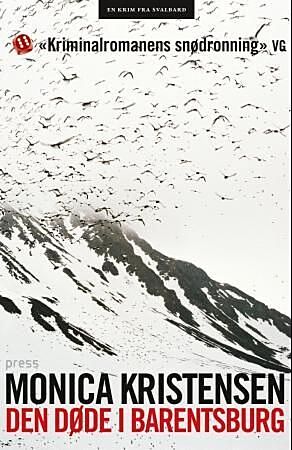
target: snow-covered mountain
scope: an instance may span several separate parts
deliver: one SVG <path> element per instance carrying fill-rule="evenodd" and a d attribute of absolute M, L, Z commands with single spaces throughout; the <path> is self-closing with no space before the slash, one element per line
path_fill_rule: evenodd
<path fill-rule="evenodd" d="M 0 315 L 2 327 L 2 356 L 9 355 L 16 343 L 9 336 L 16 335 L 19 343 L 32 358 L 36 356 L 37 346 L 46 354 L 63 348 L 77 365 L 98 355 L 101 366 L 114 368 L 116 364 L 137 361 L 143 365 L 162 365 L 173 358 L 191 362 L 195 366 L 243 367 L 248 370 L 268 369 L 289 372 L 289 344 L 290 322 L 289 318 L 230 285 L 212 280 L 203 270 L 190 263 L 168 257 L 155 250 L 134 232 L 108 219 L 82 219 L 79 214 L 42 220 L 5 210 L 0 221 Z"/>

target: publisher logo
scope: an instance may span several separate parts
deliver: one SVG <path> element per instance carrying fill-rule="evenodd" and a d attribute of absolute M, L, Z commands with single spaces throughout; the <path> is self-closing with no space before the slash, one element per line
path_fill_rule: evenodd
<path fill-rule="evenodd" d="M 158 18 L 163 19 L 194 19 L 194 0 L 99 0 L 99 18 L 104 19 L 131 19 L 135 18 L 142 19 L 154 19 Z"/>

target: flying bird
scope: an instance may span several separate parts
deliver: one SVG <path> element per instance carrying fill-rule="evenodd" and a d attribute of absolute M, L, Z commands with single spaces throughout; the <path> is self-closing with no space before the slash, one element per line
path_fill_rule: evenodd
<path fill-rule="evenodd" d="M 230 201 L 234 199 L 232 198 L 231 198 L 221 195 L 217 193 L 216 194 L 220 199 L 224 201 L 225 200 Z"/>
<path fill-rule="evenodd" d="M 69 137 L 63 140 L 59 141 L 55 143 L 50 144 L 46 143 L 41 143 L 48 146 L 49 146 L 53 148 L 60 148 L 60 146 L 64 144 L 69 142 L 77 136 L 75 135 L 70 137 Z"/>

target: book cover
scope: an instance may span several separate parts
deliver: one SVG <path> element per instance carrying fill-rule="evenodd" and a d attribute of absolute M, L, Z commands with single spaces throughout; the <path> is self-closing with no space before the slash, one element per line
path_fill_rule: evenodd
<path fill-rule="evenodd" d="M 188 450 L 288 449 L 290 434 L 290 207 L 290 7 L 288 2 L 233 0 L 14 0 L 0 0 L 0 419 L 0 447 L 13 449 Z"/>

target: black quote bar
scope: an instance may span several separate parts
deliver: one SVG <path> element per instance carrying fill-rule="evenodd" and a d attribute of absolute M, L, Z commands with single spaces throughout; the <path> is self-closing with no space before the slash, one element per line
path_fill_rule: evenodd
<path fill-rule="evenodd" d="M 104 19 L 157 19 L 155 18 L 164 19 L 194 19 L 194 0 L 99 0 L 99 18 Z"/>

